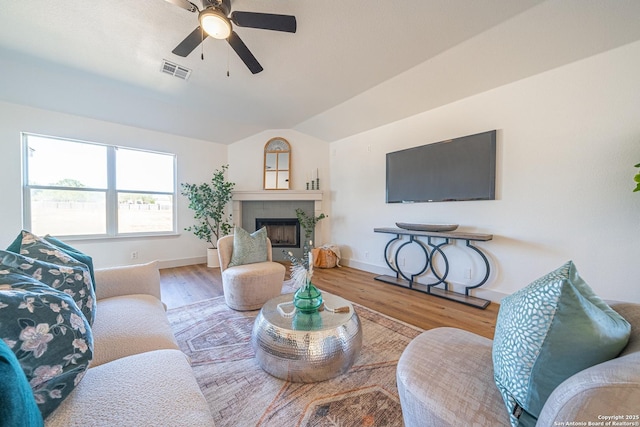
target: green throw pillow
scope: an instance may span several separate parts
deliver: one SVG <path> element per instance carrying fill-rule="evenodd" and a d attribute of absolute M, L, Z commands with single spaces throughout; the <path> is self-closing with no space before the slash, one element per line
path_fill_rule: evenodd
<path fill-rule="evenodd" d="M 595 294 L 579 275 L 574 263 L 570 261 L 558 269 L 540 278 L 514 294 L 502 300 L 496 325 L 493 347 L 494 376 L 509 413 L 512 426 L 534 426 L 547 399 L 553 390 L 565 380 L 580 371 L 616 357 L 625 347 L 630 335 L 630 324 Z"/>
<path fill-rule="evenodd" d="M 43 427 L 43 419 L 26 376 L 13 352 L 1 338 L 0 341 L 0 427 Z"/>
<path fill-rule="evenodd" d="M 240 227 L 235 227 L 232 257 L 228 267 L 267 261 L 267 229 L 264 227 L 250 234 L 245 230 Z"/>
<path fill-rule="evenodd" d="M 89 324 L 71 296 L 41 283 L 32 277 L 16 273 L 0 268 L 0 337 L 12 350 L 19 362 L 28 380 L 43 418 L 47 417 L 68 396 L 84 375 L 93 355 L 93 337 Z"/>
<path fill-rule="evenodd" d="M 30 276 L 43 283 L 55 289 L 66 293 L 72 296 L 77 305 L 82 311 L 91 326 L 95 318 L 95 311 L 96 307 L 94 290 L 87 266 L 83 264 L 65 265 L 67 264 L 55 264 L 38 260 L 7 251 L 0 251 L 0 269 L 5 269 L 12 272 Z"/>

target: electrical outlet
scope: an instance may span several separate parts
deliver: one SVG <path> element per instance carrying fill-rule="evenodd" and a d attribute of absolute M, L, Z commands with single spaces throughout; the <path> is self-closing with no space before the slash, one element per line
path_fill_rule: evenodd
<path fill-rule="evenodd" d="M 365 253 L 365 258 L 368 259 L 369 259 L 369 253 L 367 250 Z"/>
<path fill-rule="evenodd" d="M 132 251 L 131 254 L 131 259 L 133 260 L 138 259 L 138 252 L 136 251 Z"/>
<path fill-rule="evenodd" d="M 472 275 L 472 270 L 469 268 L 465 270 L 465 278 L 467 279 L 471 279 Z"/>

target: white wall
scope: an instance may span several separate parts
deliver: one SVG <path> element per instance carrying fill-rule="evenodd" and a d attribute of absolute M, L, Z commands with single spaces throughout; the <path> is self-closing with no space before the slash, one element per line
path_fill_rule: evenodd
<path fill-rule="evenodd" d="M 2 199 L 0 206 L 0 247 L 5 248 L 12 242 L 22 228 L 21 193 L 21 148 L 20 132 L 27 132 L 173 153 L 177 155 L 177 182 L 199 183 L 210 179 L 213 170 L 227 162 L 227 146 L 206 141 L 192 139 L 64 114 L 12 104 L 0 102 L 0 148 L 3 162 L 0 171 L 0 192 Z M 178 235 L 168 237 L 108 239 L 85 241 L 69 241 L 72 245 L 93 256 L 96 267 L 104 267 L 156 260 L 162 261 L 164 266 L 191 264 L 205 261 L 207 244 L 183 229 L 192 224 L 193 213 L 188 209 L 186 197 L 178 195 Z M 139 259 L 134 261 L 129 258 L 132 251 L 138 251 Z"/>
<path fill-rule="evenodd" d="M 264 148 L 266 143 L 272 138 L 281 137 L 287 140 L 291 146 L 291 190 L 304 190 L 312 172 L 318 170 L 318 175 L 320 179 L 320 188 L 324 191 L 322 205 L 322 213 L 329 214 L 331 210 L 332 196 L 335 190 L 332 185 L 329 170 L 329 143 L 294 130 L 282 129 L 263 132 L 230 145 L 228 151 L 229 167 L 229 179 L 236 183 L 235 190 L 252 191 L 263 189 Z M 330 229 L 331 223 L 327 218 L 319 222 L 316 228 L 317 245 L 330 242 Z M 269 190 L 276 192 L 281 190 Z"/>
<path fill-rule="evenodd" d="M 330 216 L 318 227 L 324 241 L 341 245 L 343 263 L 372 272 L 389 272 L 381 254 L 390 236 L 373 232 L 373 227 L 392 226 L 396 222 L 460 223 L 460 230 L 494 234 L 494 240 L 479 244 L 491 258 L 494 270 L 484 293 L 491 298 L 511 293 L 572 258 L 582 275 L 601 297 L 639 302 L 640 250 L 640 194 L 632 193 L 634 165 L 640 161 L 640 43 L 635 43 L 330 144 L 293 130 L 272 130 L 227 146 L 6 103 L 0 103 L 0 144 L 3 162 L 0 171 L 0 246 L 7 247 L 21 227 L 20 156 L 20 131 L 24 131 L 177 153 L 178 157 L 178 182 L 200 182 L 208 180 L 213 170 L 229 162 L 229 179 L 237 183 L 236 190 L 262 190 L 263 147 L 270 138 L 281 135 L 291 143 L 293 151 L 293 189 L 302 190 L 309 170 L 320 168 L 321 187 L 325 192 L 323 211 Z M 496 201 L 400 205 L 384 203 L 385 153 L 392 151 L 493 129 L 498 129 L 498 184 Z M 179 237 L 79 242 L 74 245 L 94 256 L 98 267 L 132 263 L 128 254 L 137 249 L 141 261 L 157 259 L 178 265 L 203 261 L 204 243 L 182 230 L 191 223 L 192 214 L 179 196 Z M 468 257 L 462 249 L 452 248 L 451 257 L 476 275 L 480 273 L 477 259 Z M 406 250 L 407 267 L 421 263 L 420 255 Z M 450 272 L 450 278 L 457 283 L 469 283 L 460 270 Z"/>
<path fill-rule="evenodd" d="M 493 241 L 478 244 L 490 257 L 494 269 L 483 294 L 494 299 L 513 292 L 569 260 L 573 260 L 586 281 L 602 297 L 640 302 L 640 244 L 640 194 L 633 192 L 634 165 L 640 161 L 640 43 L 635 43 L 366 132 L 332 143 L 330 149 L 333 198 L 331 216 L 332 238 L 341 246 L 345 264 L 370 271 L 390 273 L 382 257 L 385 244 L 393 235 L 373 233 L 373 227 L 393 226 L 396 221 L 423 223 L 457 223 L 463 231 L 494 234 Z M 385 203 L 385 153 L 484 131 L 498 129 L 497 200 L 403 205 Z M 471 268 L 475 277 L 480 270 L 475 259 L 454 247 L 450 255 L 463 269 L 450 272 L 450 278 L 457 283 L 470 283 L 461 271 Z M 423 263 L 418 253 L 406 250 L 407 267 Z"/>

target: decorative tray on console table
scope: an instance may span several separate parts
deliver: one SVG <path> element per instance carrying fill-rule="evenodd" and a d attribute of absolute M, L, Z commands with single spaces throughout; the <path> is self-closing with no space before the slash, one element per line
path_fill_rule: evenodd
<path fill-rule="evenodd" d="M 458 224 L 417 224 L 396 222 L 396 226 L 402 229 L 410 230 L 415 231 L 443 232 L 447 232 L 456 230 L 458 228 Z"/>

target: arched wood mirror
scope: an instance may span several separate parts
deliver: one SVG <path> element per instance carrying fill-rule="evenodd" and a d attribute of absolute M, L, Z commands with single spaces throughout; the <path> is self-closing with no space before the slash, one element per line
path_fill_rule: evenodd
<path fill-rule="evenodd" d="M 290 143 L 283 138 L 278 137 L 270 139 L 266 144 L 264 151 L 264 190 L 286 190 L 290 188 L 291 151 Z"/>

